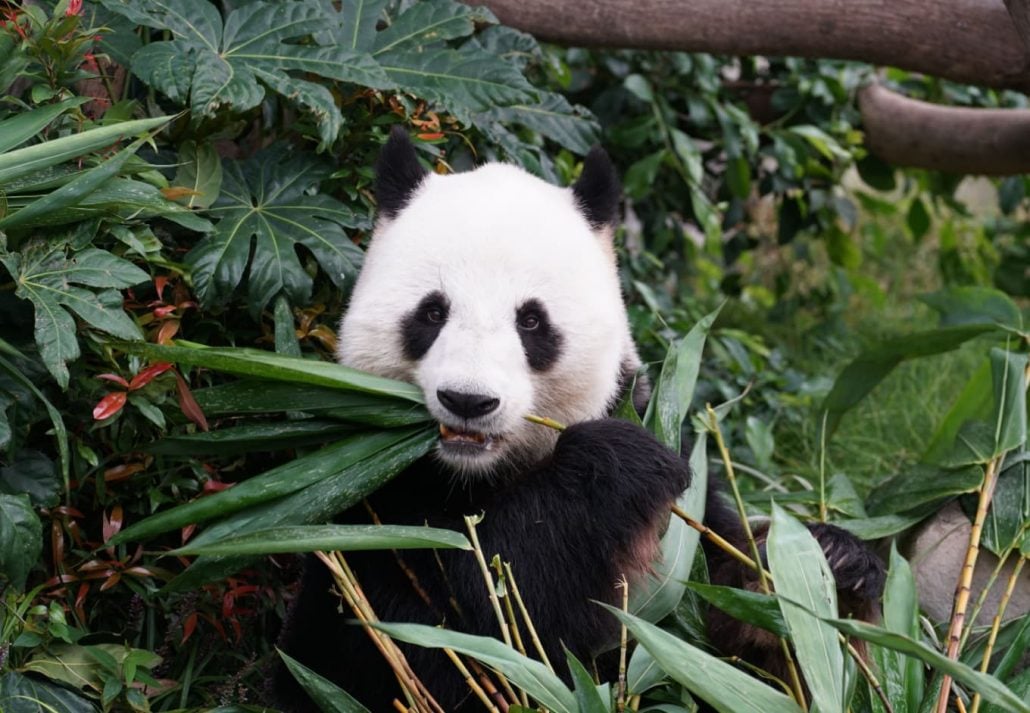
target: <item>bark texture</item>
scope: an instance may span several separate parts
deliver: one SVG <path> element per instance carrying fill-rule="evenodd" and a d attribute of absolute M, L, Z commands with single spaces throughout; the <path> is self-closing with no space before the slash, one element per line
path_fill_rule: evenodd
<path fill-rule="evenodd" d="M 503 23 L 530 33 L 538 38 L 574 46 L 613 47 L 693 51 L 735 55 L 795 56 L 845 59 L 898 67 L 960 82 L 1030 91 L 1030 72 L 1025 47 L 1014 22 L 1020 19 L 1022 0 L 812 0 L 514 0 L 465 0 L 471 4 L 488 6 Z"/>
<path fill-rule="evenodd" d="M 963 174 L 1008 175 L 1030 172 L 1030 109 L 984 109 L 939 106 L 905 97 L 875 83 L 863 88 L 858 96 L 867 146 L 877 157 L 892 165 L 923 168 Z"/>

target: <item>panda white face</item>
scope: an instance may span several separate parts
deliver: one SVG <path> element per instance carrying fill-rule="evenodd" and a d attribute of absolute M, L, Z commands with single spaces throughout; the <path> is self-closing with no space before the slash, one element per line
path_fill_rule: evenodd
<path fill-rule="evenodd" d="M 546 457 L 553 449 L 556 431 L 524 420 L 529 413 L 568 423 L 602 417 L 618 394 L 621 373 L 639 366 L 618 283 L 610 226 L 591 223 L 587 216 L 611 216 L 583 206 L 583 184 L 598 194 L 596 176 L 584 175 L 574 190 L 555 187 L 511 165 L 489 164 L 467 173 L 445 176 L 421 173 L 408 137 L 394 133 L 377 166 L 380 217 L 340 332 L 338 356 L 342 364 L 417 384 L 423 390 L 429 410 L 440 424 L 439 457 L 462 475 L 495 475 Z M 612 175 L 603 153 L 591 159 Z M 617 182 L 603 197 L 617 199 Z"/>

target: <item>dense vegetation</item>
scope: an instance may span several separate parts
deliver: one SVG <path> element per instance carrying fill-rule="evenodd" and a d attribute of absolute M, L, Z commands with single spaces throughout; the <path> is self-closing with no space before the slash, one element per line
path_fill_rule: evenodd
<path fill-rule="evenodd" d="M 64 1 L 0 6 L 0 711 L 167 710 L 260 704 L 277 628 L 292 592 L 297 550 L 344 550 L 355 543 L 344 530 L 292 529 L 293 545 L 257 528 L 315 525 L 356 501 L 429 446 L 418 390 L 325 365 L 333 350 L 335 323 L 361 262 L 374 208 L 370 165 L 393 124 L 409 128 L 428 167 L 446 173 L 492 158 L 513 161 L 556 183 L 569 183 L 590 145 L 601 141 L 624 172 L 626 204 L 619 249 L 635 333 L 659 383 L 646 424 L 672 447 L 688 449 L 696 473 L 735 472 L 742 510 L 773 515 L 769 568 L 780 597 L 707 587 L 695 531 L 674 517 L 650 592 L 633 592 L 624 620 L 637 641 L 625 684 L 596 687 L 584 668 L 574 691 L 506 646 L 438 630 L 392 629 L 390 634 L 480 658 L 551 711 L 696 710 L 695 698 L 729 711 L 796 711 L 804 697 L 790 681 L 770 687 L 711 654 L 702 623 L 706 606 L 719 606 L 790 640 L 818 711 L 932 711 L 947 673 L 963 709 L 1026 710 L 1030 673 L 1019 665 L 1030 644 L 1028 620 L 932 622 L 919 616 L 911 569 L 890 542 L 957 497 L 985 525 L 981 547 L 1018 568 L 995 587 L 1015 586 L 1030 550 L 1030 459 L 1026 454 L 1028 244 L 1024 177 L 979 185 L 989 197 L 972 199 L 961 177 L 891 169 L 865 153 L 853 94 L 870 69 L 849 63 L 553 48 L 495 23 L 489 12 L 446 0 Z M 883 629 L 833 620 L 823 592 L 790 586 L 819 571 L 821 555 L 796 519 L 834 521 L 883 546 L 891 565 Z M 889 72 L 888 79 L 912 95 L 972 105 L 1011 106 L 1026 99 Z M 339 693 L 298 671 L 331 711 L 359 710 Z M 838 642 L 838 633 L 873 642 L 865 672 Z M 383 548 L 435 536 L 387 530 Z M 435 546 L 469 546 L 464 537 L 436 533 Z"/>

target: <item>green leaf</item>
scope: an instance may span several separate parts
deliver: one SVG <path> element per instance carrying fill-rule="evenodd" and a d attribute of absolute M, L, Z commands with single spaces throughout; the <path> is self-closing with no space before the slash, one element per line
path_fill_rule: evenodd
<path fill-rule="evenodd" d="M 1024 450 L 1014 458 L 1010 456 L 1006 461 L 1000 474 L 985 522 L 980 544 L 999 557 L 1012 548 L 1017 548 L 1030 527 L 1030 454 Z"/>
<path fill-rule="evenodd" d="M 7 581 L 14 590 L 18 591 L 23 589 L 27 576 L 42 555 L 42 525 L 32 508 L 28 495 L 12 495 L 0 493 L 0 582 Z"/>
<path fill-rule="evenodd" d="M 226 516 L 262 503 L 282 498 L 347 470 L 359 463 L 407 440 L 415 433 L 411 428 L 398 431 L 385 431 L 373 433 L 357 433 L 336 443 L 291 461 L 237 484 L 233 487 L 154 515 L 124 529 L 109 541 L 110 545 L 146 539 L 158 534 L 188 525 Z"/>
<path fill-rule="evenodd" d="M 363 392 L 382 397 L 389 397 L 420 405 L 425 403 L 420 388 L 409 383 L 385 378 L 330 362 L 279 355 L 261 350 L 238 348 L 212 348 L 199 345 L 169 347 L 147 343 L 128 343 L 123 346 L 127 351 L 157 360 L 171 361 L 181 365 L 202 367 L 227 373 L 291 383 L 297 383 L 355 392 Z M 290 403 L 290 411 L 296 407 Z"/>
<path fill-rule="evenodd" d="M 330 551 L 353 551 L 395 549 L 453 548 L 471 550 L 471 545 L 462 533 L 420 526 L 352 525 L 311 525 L 262 529 L 242 535 L 219 539 L 202 545 L 189 544 L 169 553 L 169 555 L 259 555 L 295 552 Z"/>
<path fill-rule="evenodd" d="M 41 674 L 52 680 L 63 682 L 77 689 L 88 688 L 99 693 L 104 688 L 104 680 L 110 675 L 110 666 L 124 663 L 130 655 L 135 655 L 139 665 L 149 668 L 160 663 L 162 658 L 154 653 L 138 649 L 133 649 L 120 644 L 97 644 L 89 646 L 63 643 L 50 644 L 45 650 L 38 651 L 22 670 Z"/>
<path fill-rule="evenodd" d="M 931 226 L 931 219 L 924 202 L 921 197 L 918 196 L 913 199 L 906 216 L 906 223 L 909 229 L 916 241 L 921 240 L 927 233 Z"/>
<path fill-rule="evenodd" d="M 176 187 L 188 188 L 191 192 L 185 204 L 190 208 L 209 208 L 219 196 L 222 182 L 222 166 L 221 161 L 213 145 L 208 142 L 198 144 L 192 140 L 186 140 L 179 147 L 179 163 L 173 183 Z"/>
<path fill-rule="evenodd" d="M 949 675 L 956 681 L 972 690 L 981 694 L 986 702 L 1002 706 L 1005 710 L 1017 713 L 1030 713 L 1030 705 L 993 677 L 975 670 L 965 664 L 952 660 L 921 642 L 904 635 L 892 632 L 865 622 L 853 620 L 825 619 L 826 622 L 848 636 L 856 638 L 913 656 L 934 668 Z"/>
<path fill-rule="evenodd" d="M 961 494 L 976 491 L 983 479 L 983 469 L 975 465 L 954 469 L 944 469 L 938 466 L 916 464 L 872 489 L 867 499 L 867 506 L 871 515 L 878 516 L 910 512 L 927 504 L 937 502 Z"/>
<path fill-rule="evenodd" d="M 741 199 L 745 199 L 750 195 L 751 187 L 750 163 L 746 157 L 742 156 L 738 156 L 729 160 L 726 167 L 725 179 L 734 197 Z"/>
<path fill-rule="evenodd" d="M 540 101 L 529 104 L 513 104 L 509 106 L 498 106 L 473 117 L 474 123 L 499 122 L 504 125 L 519 124 L 534 131 L 568 149 L 579 154 L 586 154 L 599 140 L 599 124 L 590 112 L 582 107 L 571 105 L 564 96 L 554 93 L 546 93 L 541 96 Z"/>
<path fill-rule="evenodd" d="M 146 449 L 151 453 L 192 457 L 204 454 L 214 454 L 224 456 L 251 452 L 258 450 L 268 451 L 322 444 L 329 440 L 339 438 L 355 430 L 352 426 L 336 421 L 309 419 L 266 423 L 253 423 L 230 427 L 208 432 L 167 436 Z M 130 403 L 134 397 L 130 394 Z"/>
<path fill-rule="evenodd" d="M 467 634 L 430 626 L 414 624 L 392 624 L 380 623 L 373 626 L 397 640 L 429 648 L 448 648 L 471 657 L 500 672 L 516 687 L 525 691 L 541 705 L 556 713 L 577 713 L 577 703 L 574 695 L 557 676 L 541 663 L 529 658 L 494 638 Z"/>
<path fill-rule="evenodd" d="M 989 419 L 992 403 L 991 360 L 985 357 L 979 366 L 973 373 L 938 426 L 922 458 L 924 462 L 939 463 L 947 457 L 963 424 L 968 421 Z"/>
<path fill-rule="evenodd" d="M 781 610 L 780 604 L 774 596 L 726 586 L 714 585 L 697 582 L 688 582 L 686 586 L 705 600 L 736 619 L 752 624 L 782 637 L 786 637 L 790 635 Z"/>
<path fill-rule="evenodd" d="M 369 713 L 367 709 L 346 692 L 327 679 L 321 676 L 299 662 L 277 649 L 279 655 L 290 672 L 314 703 L 325 713 Z"/>
<path fill-rule="evenodd" d="M 922 295 L 918 298 L 940 314 L 940 327 L 951 327 L 972 324 L 994 324 L 1018 330 L 1022 329 L 1022 316 L 1018 306 L 1004 292 L 991 288 L 976 286 L 948 287 L 937 292 Z"/>
<path fill-rule="evenodd" d="M 903 515 L 890 515 L 856 519 L 844 520 L 834 523 L 863 540 L 875 540 L 902 532 L 926 518 L 930 513 L 922 511 Z"/>
<path fill-rule="evenodd" d="M 313 282 L 301 261 L 296 248 L 301 245 L 310 252 L 336 287 L 345 292 L 357 273 L 364 255 L 351 241 L 343 228 L 366 226 L 348 207 L 323 193 L 312 194 L 310 190 L 331 174 L 331 165 L 307 154 L 290 150 L 285 144 L 279 144 L 246 160 L 225 163 L 221 194 L 207 214 L 218 220 L 213 234 L 201 240 L 185 258 L 190 267 L 197 294 L 206 306 L 225 304 L 245 276 L 248 284 L 248 300 L 252 313 L 257 314 L 279 293 L 285 293 L 294 304 L 308 304 Z"/>
<path fill-rule="evenodd" d="M 40 678 L 27 676 L 15 671 L 10 671 L 0 677 L 0 712 L 9 713 L 96 713 L 97 709 L 89 700 L 68 689 Z"/>
<path fill-rule="evenodd" d="M 191 541 L 195 547 L 229 536 L 279 526 L 323 523 L 358 502 L 426 453 L 437 441 L 436 429 L 422 429 L 405 439 L 341 471 L 322 475 L 316 482 L 279 500 L 266 502 L 235 513 L 208 527 Z M 164 591 L 185 591 L 194 589 L 204 583 L 220 579 L 247 565 L 252 557 L 202 556 L 185 571 L 165 587 Z"/>
<path fill-rule="evenodd" d="M 32 302 L 35 310 L 35 336 L 44 364 L 62 387 L 68 386 L 68 372 L 65 364 L 79 356 L 75 322 L 68 310 L 73 312 L 94 327 L 122 339 L 139 340 L 142 335 L 138 327 L 122 309 L 122 297 L 117 290 L 148 281 L 149 276 L 131 264 L 103 250 L 89 248 L 67 256 L 62 248 L 50 248 L 37 244 L 18 254 L 0 254 L 0 260 L 15 279 L 17 287 L 15 295 Z M 98 292 L 75 285 L 109 288 Z"/>
<path fill-rule="evenodd" d="M 310 111 L 318 124 L 322 148 L 335 139 L 343 118 L 329 91 L 323 86 L 289 73 L 297 72 L 384 89 L 391 85 L 383 71 L 367 53 L 357 52 L 338 44 L 325 45 L 291 42 L 339 25 L 339 19 L 327 4 L 309 0 L 294 2 L 252 2 L 231 10 L 224 22 L 215 7 L 204 0 L 102 0 L 106 7 L 142 25 L 171 32 L 173 40 L 152 42 L 133 54 L 132 69 L 142 80 L 180 102 L 188 99 L 194 115 L 211 117 L 223 106 L 238 112 L 257 107 L 265 97 L 264 84 L 281 93 L 287 99 Z"/>
<path fill-rule="evenodd" d="M 919 610 L 914 578 L 909 563 L 897 552 L 896 543 L 892 543 L 883 600 L 883 627 L 889 631 L 914 638 L 919 636 Z M 923 695 L 924 677 L 921 663 L 917 659 L 893 650 L 874 645 L 869 647 L 871 656 L 881 675 L 881 683 L 888 698 L 893 704 L 895 713 L 917 713 Z"/>
<path fill-rule="evenodd" d="M 631 696 L 639 695 L 667 680 L 667 676 L 647 649 L 641 646 L 637 646 L 633 650 L 627 668 L 626 678 L 627 682 L 627 693 Z"/>
<path fill-rule="evenodd" d="M 780 600 L 780 608 L 791 635 L 790 639 L 800 668 L 811 693 L 813 707 L 826 712 L 844 710 L 844 657 L 836 632 L 817 617 L 834 617 L 838 615 L 835 580 L 819 543 L 807 528 L 774 502 L 767 546 L 769 564 Z"/>
<path fill-rule="evenodd" d="M 77 134 L 48 141 L 0 154 L 0 187 L 4 186 L 15 179 L 35 173 L 44 169 L 84 155 L 95 150 L 105 148 L 129 136 L 137 136 L 161 127 L 169 121 L 168 117 L 160 116 L 148 119 L 129 121 L 91 129 Z"/>
<path fill-rule="evenodd" d="M 791 698 L 732 666 L 641 619 L 610 606 L 603 605 L 627 626 L 641 646 L 647 649 L 666 673 L 674 680 L 705 701 L 720 713 L 800 713 L 801 709 Z"/>
<path fill-rule="evenodd" d="M 0 467 L 0 493 L 6 493 L 10 495 L 28 495 L 34 508 L 53 507 L 59 502 L 61 490 L 61 475 L 52 460 L 41 452 L 30 450 L 19 450 L 12 461 L 6 466 Z"/>
<path fill-rule="evenodd" d="M 683 598 L 700 535 L 678 517 L 672 516 L 669 521 L 669 525 L 660 542 L 658 559 L 653 563 L 642 585 L 630 589 L 629 610 L 644 620 L 657 622 L 672 612 Z M 698 522 L 702 520 L 706 501 L 708 469 L 707 465 L 706 434 L 698 433 L 689 460 L 692 479 L 690 486 L 678 499 L 677 505 Z"/>
<path fill-rule="evenodd" d="M 341 20 L 338 37 L 339 44 L 347 49 L 358 52 L 368 52 L 372 50 L 376 36 L 376 26 L 387 4 L 387 0 L 342 0 L 339 13 Z"/>
<path fill-rule="evenodd" d="M 644 418 L 645 426 L 653 432 L 658 440 L 676 452 L 680 452 L 681 429 L 691 404 L 700 368 L 700 363 L 706 339 L 715 320 L 721 310 L 721 306 L 697 322 L 691 330 L 680 340 L 671 345 L 668 351 L 650 404 Z"/>
<path fill-rule="evenodd" d="M 827 429 L 832 435 L 842 416 L 857 404 L 900 363 L 907 359 L 925 357 L 950 351 L 977 337 L 997 331 L 995 325 L 971 324 L 926 331 L 888 340 L 862 354 L 846 366 L 837 378 L 822 407 L 828 412 Z"/>
<path fill-rule="evenodd" d="M 415 3 L 402 13 L 385 29 L 376 36 L 373 55 L 377 56 L 402 50 L 418 51 L 429 45 L 435 45 L 447 40 L 468 36 L 474 32 L 476 24 L 496 23 L 496 19 L 488 9 L 481 7 L 473 7 L 449 0 L 435 0 L 427 3 Z"/>
<path fill-rule="evenodd" d="M 0 155 L 24 143 L 36 135 L 56 118 L 70 108 L 77 107 L 89 101 L 89 97 L 75 97 L 53 104 L 44 106 L 16 114 L 10 118 L 0 121 Z"/>
<path fill-rule="evenodd" d="M 877 158 L 873 154 L 869 154 L 863 159 L 857 162 L 856 167 L 862 180 L 869 186 L 879 191 L 887 192 L 895 190 L 896 185 L 894 168 Z"/>
<path fill-rule="evenodd" d="M 314 412 L 319 415 L 348 422 L 386 427 L 395 427 L 431 421 L 430 416 L 424 407 L 406 400 L 294 383 L 279 383 L 246 379 L 194 391 L 194 396 L 204 412 L 210 416 L 267 413 L 280 413 L 290 411 Z"/>

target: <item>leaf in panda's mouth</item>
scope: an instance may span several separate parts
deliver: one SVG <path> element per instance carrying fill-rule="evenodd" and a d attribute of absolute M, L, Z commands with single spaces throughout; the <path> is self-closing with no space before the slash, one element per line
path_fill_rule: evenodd
<path fill-rule="evenodd" d="M 441 423 L 439 427 L 440 437 L 440 442 L 446 446 L 462 447 L 482 449 L 489 449 L 495 441 L 495 437 L 487 434 L 471 431 L 465 431 L 453 428 Z"/>

